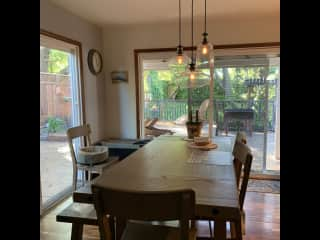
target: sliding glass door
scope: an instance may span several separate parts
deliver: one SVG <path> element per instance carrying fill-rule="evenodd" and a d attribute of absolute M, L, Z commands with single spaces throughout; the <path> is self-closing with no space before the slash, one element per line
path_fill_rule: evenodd
<path fill-rule="evenodd" d="M 279 130 L 280 114 L 280 97 L 279 93 L 280 81 L 280 58 L 279 49 L 266 49 L 234 51 L 216 51 L 214 66 L 214 91 L 213 96 L 214 100 L 213 115 L 216 136 L 234 136 L 238 130 L 246 133 L 248 144 L 252 149 L 254 158 L 252 167 L 253 171 L 258 173 L 279 174 L 280 166 L 280 134 Z M 179 88 L 173 72 L 168 68 L 168 59 L 176 53 L 167 51 L 166 53 L 146 53 L 140 55 L 140 87 L 141 91 L 140 98 L 142 111 L 140 118 L 144 120 L 141 124 L 143 130 L 146 123 L 152 119 L 159 119 L 154 126 L 161 129 L 171 130 L 177 135 L 186 135 L 187 99 L 188 90 Z M 191 91 L 193 109 L 202 109 L 206 99 L 209 99 L 210 87 L 206 86 Z M 209 111 L 204 111 L 203 118 L 208 121 Z M 202 72 L 209 74 L 209 69 L 203 67 Z M 204 129 L 203 134 L 207 134 L 208 129 Z"/>
<path fill-rule="evenodd" d="M 70 127 L 81 124 L 81 105 L 79 75 L 79 50 L 77 46 L 52 38 L 40 34 L 40 170 L 41 206 L 42 212 L 64 197 L 71 193 L 72 177 L 72 162 L 66 135 L 66 130 Z"/>
<path fill-rule="evenodd" d="M 280 169 L 280 159 L 276 157 L 276 151 L 277 147 L 276 138 L 280 136 L 277 126 L 277 122 L 279 119 L 279 93 L 278 89 L 279 85 L 279 76 L 280 66 L 273 60 L 281 58 L 277 55 L 273 56 L 268 56 L 263 53 L 258 55 L 249 55 L 227 56 L 216 57 L 215 64 L 215 84 L 214 115 L 218 128 L 218 135 L 235 135 L 238 130 L 246 133 L 248 144 L 252 150 L 254 158 L 252 168 L 253 171 L 267 173 L 277 173 Z"/>

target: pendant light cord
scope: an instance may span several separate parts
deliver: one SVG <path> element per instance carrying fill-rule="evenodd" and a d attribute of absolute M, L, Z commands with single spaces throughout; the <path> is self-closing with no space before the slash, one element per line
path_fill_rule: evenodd
<path fill-rule="evenodd" d="M 179 0 L 179 46 L 181 46 L 181 0 Z"/>
<path fill-rule="evenodd" d="M 192 42 L 192 46 L 191 44 L 192 50 L 192 60 L 191 58 L 193 64 L 194 59 L 193 58 L 193 0 L 192 1 L 192 9 L 191 7 L 192 11 L 192 17 L 191 15 L 192 19 L 191 17 L 192 21 L 191 28 Z"/>
<path fill-rule="evenodd" d="M 206 0 L 205 1 L 205 33 L 206 31 Z"/>

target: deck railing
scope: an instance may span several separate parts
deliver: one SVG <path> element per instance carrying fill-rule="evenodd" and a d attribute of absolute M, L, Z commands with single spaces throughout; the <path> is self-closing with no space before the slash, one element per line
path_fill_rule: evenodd
<path fill-rule="evenodd" d="M 254 116 L 253 131 L 264 131 L 265 100 L 253 100 L 249 101 L 243 100 L 214 100 L 214 119 L 219 129 L 223 129 L 223 120 L 224 110 L 232 108 L 243 109 L 250 108 L 254 110 Z M 165 100 L 161 100 L 145 101 L 144 110 L 144 118 L 157 118 L 160 120 L 171 121 L 175 121 L 180 117 L 187 114 L 187 100 Z M 268 104 L 268 129 L 273 132 L 275 128 L 275 120 L 276 106 L 274 100 L 269 100 Z M 235 120 L 230 122 L 229 127 L 230 130 L 236 130 L 242 126 L 240 122 Z M 202 101 L 193 101 L 192 103 L 193 109 L 197 109 L 201 105 Z M 208 119 L 208 110 L 205 117 Z"/>

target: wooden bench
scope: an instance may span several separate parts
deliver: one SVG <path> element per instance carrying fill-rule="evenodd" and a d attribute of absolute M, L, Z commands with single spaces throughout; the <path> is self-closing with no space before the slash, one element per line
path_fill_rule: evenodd
<path fill-rule="evenodd" d="M 76 202 L 83 203 L 87 203 L 92 204 L 93 202 L 93 200 L 91 188 L 91 184 L 89 183 L 88 183 L 83 186 L 79 188 L 73 192 L 73 201 Z"/>
<path fill-rule="evenodd" d="M 89 225 L 94 225 L 98 226 L 97 218 L 95 209 L 93 205 L 94 204 L 73 202 L 56 216 L 56 221 L 59 222 L 72 223 L 71 238 L 71 240 L 82 240 L 83 230 L 83 226 L 84 224 Z M 173 222 L 161 222 L 163 223 L 158 222 L 158 224 L 163 225 L 171 226 L 173 225 L 175 226 Z M 197 240 L 211 240 L 215 238 L 205 237 L 201 237 L 197 236 Z M 82 194 L 87 194 L 86 192 L 82 192 L 79 194 L 84 193 Z"/>
<path fill-rule="evenodd" d="M 93 205 L 93 204 L 73 202 L 56 216 L 56 220 L 57 222 L 61 222 L 72 223 L 71 240 L 82 240 L 83 228 L 83 224 L 90 225 L 98 225 L 96 213 L 95 209 Z"/>

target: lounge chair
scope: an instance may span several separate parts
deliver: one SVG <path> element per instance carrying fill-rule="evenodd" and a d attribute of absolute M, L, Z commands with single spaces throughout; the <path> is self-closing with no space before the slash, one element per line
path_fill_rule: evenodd
<path fill-rule="evenodd" d="M 211 100 L 208 99 L 204 100 L 201 104 L 199 108 L 199 119 L 200 121 L 204 121 L 205 119 L 205 115 L 209 105 L 210 101 Z M 186 114 L 182 116 L 175 120 L 174 123 L 178 125 L 185 125 L 188 120 L 188 115 Z"/>
<path fill-rule="evenodd" d="M 168 129 L 161 129 L 154 127 L 154 125 L 158 120 L 158 118 L 153 118 L 155 119 L 146 119 L 144 123 L 145 123 L 145 129 L 144 127 L 145 132 L 145 136 L 154 136 L 156 137 L 164 134 L 168 134 L 172 135 L 174 132 Z"/>

